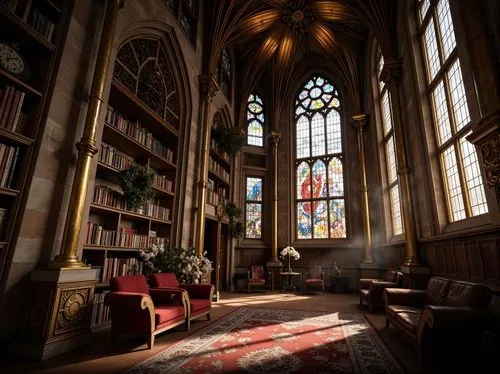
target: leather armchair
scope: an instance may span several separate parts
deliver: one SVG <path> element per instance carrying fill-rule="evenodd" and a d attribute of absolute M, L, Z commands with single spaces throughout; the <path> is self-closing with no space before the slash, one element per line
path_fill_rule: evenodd
<path fill-rule="evenodd" d="M 156 335 L 181 324 L 185 324 L 185 329 L 189 330 L 189 308 L 187 292 L 180 290 L 153 290 L 148 288 L 146 278 L 142 275 L 116 277 L 109 280 L 113 291 L 106 295 L 104 302 L 111 310 L 111 341 L 115 342 L 119 333 L 128 333 L 144 335 L 148 338 L 148 349 L 153 348 Z"/>
<path fill-rule="evenodd" d="M 396 288 L 401 286 L 402 280 L 402 273 L 400 272 L 390 270 L 386 272 L 386 275 L 384 279 L 374 279 L 364 278 L 360 279 L 359 295 L 360 297 L 360 305 L 366 302 L 371 313 L 374 307 L 384 307 L 384 288 Z"/>
<path fill-rule="evenodd" d="M 210 284 L 179 284 L 176 277 L 175 273 L 153 273 L 150 279 L 151 286 L 155 289 L 177 290 L 181 289 L 186 291 L 188 295 L 188 303 L 190 306 L 190 319 L 192 320 L 201 316 L 206 315 L 208 320 L 210 320 L 210 315 L 212 304 L 212 300 L 214 292 L 214 286 Z"/>
<path fill-rule="evenodd" d="M 469 354 L 480 345 L 481 335 L 484 329 L 491 324 L 491 312 L 488 308 L 489 301 L 491 294 L 487 286 L 468 282 L 454 281 L 445 278 L 433 277 L 429 282 L 426 290 L 393 289 L 389 288 L 384 290 L 386 307 L 386 327 L 392 324 L 408 341 L 418 349 L 419 356 L 424 362 L 436 354 L 459 356 L 462 349 L 465 354 Z"/>

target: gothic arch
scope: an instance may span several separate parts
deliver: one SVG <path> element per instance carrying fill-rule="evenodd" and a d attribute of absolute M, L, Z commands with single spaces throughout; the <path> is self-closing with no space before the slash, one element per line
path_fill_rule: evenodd
<path fill-rule="evenodd" d="M 120 53 L 120 49 L 129 42 L 135 39 L 148 39 L 157 41 L 161 47 L 165 52 L 165 61 L 170 68 L 171 85 L 176 88 L 176 94 L 178 102 L 178 122 L 179 138 L 180 142 L 177 173 L 176 180 L 178 180 L 177 190 L 185 190 L 187 182 L 187 164 L 189 151 L 190 137 L 190 127 L 192 112 L 192 97 L 190 88 L 191 86 L 185 60 L 183 51 L 176 36 L 174 28 L 162 22 L 154 20 L 143 20 L 125 27 L 119 38 L 119 42 L 115 52 L 114 61 L 113 65 L 117 65 L 116 60 Z M 177 223 L 173 235 L 172 245 L 180 245 L 182 226 L 178 223 L 184 221 L 184 212 L 185 198 L 184 194 L 179 194 L 173 214 L 174 221 Z M 173 98 L 166 93 L 166 98 L 167 102 Z M 144 60 L 142 67 L 146 66 L 148 62 Z M 159 85 L 156 89 L 160 89 Z"/>

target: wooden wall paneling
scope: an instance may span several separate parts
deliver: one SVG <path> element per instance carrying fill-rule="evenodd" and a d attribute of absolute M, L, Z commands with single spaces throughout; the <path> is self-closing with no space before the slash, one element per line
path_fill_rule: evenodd
<path fill-rule="evenodd" d="M 448 241 L 443 247 L 444 251 L 445 265 L 446 266 L 445 271 L 446 269 L 445 274 L 450 277 L 457 277 L 456 262 L 454 248 L 454 242 L 452 241 Z"/>
<path fill-rule="evenodd" d="M 480 257 L 481 257 L 484 275 L 484 278 L 488 280 L 500 280 L 500 270 L 499 272 L 500 257 L 499 240 L 493 240 L 479 240 L 479 253 Z"/>
<path fill-rule="evenodd" d="M 455 253 L 455 257 L 457 268 L 457 274 L 459 278 L 468 279 L 470 278 L 470 272 L 469 268 L 467 252 L 465 247 L 464 242 L 460 241 L 460 242 L 457 241 L 454 245 Z"/>
<path fill-rule="evenodd" d="M 438 244 L 437 244 L 435 248 L 436 252 L 436 267 L 435 272 L 439 275 L 445 276 L 446 274 L 445 256 L 444 251 L 444 246 L 440 243 Z"/>
<path fill-rule="evenodd" d="M 484 278 L 484 274 L 482 262 L 478 246 L 478 242 L 475 240 L 465 240 L 465 247 L 467 251 L 470 269 L 470 276 L 472 280 L 480 280 Z"/>
<path fill-rule="evenodd" d="M 435 273 L 437 272 L 436 267 L 436 253 L 435 246 L 433 245 L 429 245 L 425 246 L 425 251 L 428 265 L 430 266 L 433 273 Z"/>

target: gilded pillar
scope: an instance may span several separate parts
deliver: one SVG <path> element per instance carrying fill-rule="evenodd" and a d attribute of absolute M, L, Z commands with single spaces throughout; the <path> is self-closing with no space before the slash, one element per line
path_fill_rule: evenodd
<path fill-rule="evenodd" d="M 273 187 L 272 210 L 272 262 L 279 262 L 278 257 L 278 147 L 282 137 L 281 133 L 277 131 L 272 131 L 269 136 L 271 143 L 273 147 L 273 163 L 274 167 L 273 174 Z"/>
<path fill-rule="evenodd" d="M 210 124 L 211 105 L 214 97 L 218 90 L 218 86 L 214 74 L 209 73 L 200 75 L 200 89 L 202 96 L 202 104 L 204 109 L 202 121 L 203 125 L 202 137 L 201 140 L 202 150 L 200 162 L 200 172 L 198 186 L 198 205 L 196 225 L 197 232 L 195 246 L 198 255 L 202 255 L 204 251 L 205 223 L 205 211 L 207 191 L 208 170 L 210 146 L 210 140 L 211 122 Z"/>
<path fill-rule="evenodd" d="M 223 204 L 220 201 L 216 208 L 217 226 L 217 243 L 216 248 L 215 269 L 216 273 L 215 286 L 215 290 L 216 300 L 219 301 L 220 295 L 221 270 L 223 253 L 222 252 L 222 245 L 221 241 L 222 237 L 222 221 L 225 215 L 225 209 Z"/>
<path fill-rule="evenodd" d="M 352 117 L 353 125 L 356 129 L 358 134 L 358 144 L 360 164 L 361 188 L 361 198 L 365 241 L 364 248 L 364 256 L 363 263 L 368 264 L 373 264 L 372 253 L 372 242 L 369 210 L 368 191 L 366 172 L 366 163 L 364 145 L 364 129 L 367 123 L 367 114 L 359 114 Z"/>
<path fill-rule="evenodd" d="M 495 50 L 495 44 L 492 32 L 488 26 L 488 18 L 484 2 L 474 2 L 458 0 L 459 12 L 464 15 L 462 18 L 468 53 L 474 76 L 474 81 L 477 93 L 480 114 L 481 118 L 479 123 L 472 125 L 473 133 L 466 138 L 471 142 L 476 145 L 480 161 L 484 169 L 485 187 L 496 189 L 497 197 L 500 201 L 500 80 L 500 62 L 499 57 Z"/>
<path fill-rule="evenodd" d="M 391 106 L 393 117 L 394 131 L 396 151 L 397 171 L 399 184 L 405 235 L 405 243 L 406 251 L 403 266 L 420 266 L 420 258 L 417 246 L 416 231 L 409 176 L 409 169 L 407 159 L 407 152 L 405 144 L 404 126 L 402 121 L 401 106 L 399 94 L 399 88 L 401 76 L 401 68 L 402 62 L 398 59 L 386 59 L 382 71 L 381 78 L 387 86 L 391 96 Z"/>
<path fill-rule="evenodd" d="M 71 191 L 61 246 L 61 251 L 49 265 L 52 268 L 78 268 L 87 267 L 78 258 L 77 253 L 84 212 L 90 168 L 93 156 L 98 152 L 95 137 L 100 121 L 100 114 L 103 101 L 109 67 L 111 60 L 118 10 L 124 6 L 125 0 L 108 0 L 106 10 L 97 57 L 90 94 L 83 136 L 76 146 L 78 150 L 78 158 Z"/>

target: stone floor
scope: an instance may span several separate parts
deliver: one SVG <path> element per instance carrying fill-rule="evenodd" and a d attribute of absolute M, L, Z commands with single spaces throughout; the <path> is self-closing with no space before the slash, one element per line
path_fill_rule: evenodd
<path fill-rule="evenodd" d="M 116 345 L 109 345 L 109 328 L 96 332 L 92 344 L 88 347 L 76 350 L 48 360 L 43 363 L 28 363 L 12 358 L 3 359 L 0 368 L 1 373 L 58 373 L 62 374 L 93 373 L 118 373 L 163 350 L 179 340 L 201 329 L 211 322 L 202 317 L 199 321 L 193 321 L 189 332 L 183 331 L 181 327 L 168 331 L 156 337 L 155 347 L 148 351 L 145 341 L 138 338 L 126 338 L 119 339 Z M 253 293 L 223 293 L 219 302 L 213 304 L 212 321 L 221 317 L 241 306 L 345 312 L 358 313 L 365 313 L 392 354 L 409 373 L 443 373 L 456 371 L 438 364 L 426 370 L 421 366 L 415 349 L 398 334 L 392 327 L 386 330 L 383 312 L 367 313 L 367 308 L 359 306 L 359 297 L 354 294 L 318 294 L 266 292 L 255 292 Z"/>

